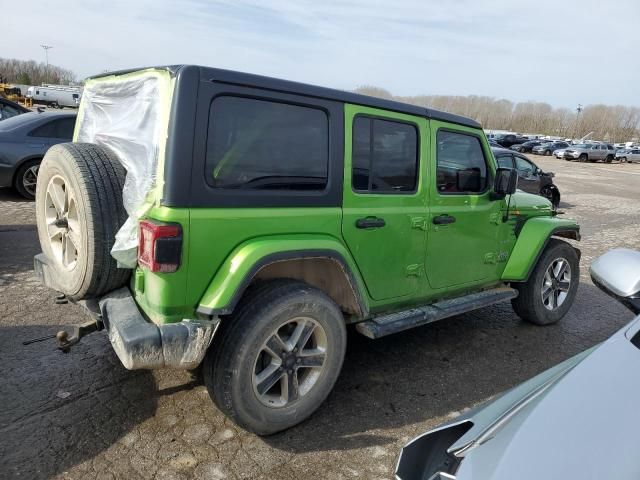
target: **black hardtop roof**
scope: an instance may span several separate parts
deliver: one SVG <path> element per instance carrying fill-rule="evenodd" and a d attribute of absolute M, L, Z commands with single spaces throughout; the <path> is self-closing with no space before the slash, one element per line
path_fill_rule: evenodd
<path fill-rule="evenodd" d="M 253 74 L 209 67 L 189 65 L 173 65 L 169 66 L 148 67 L 110 72 L 97 75 L 89 78 L 98 78 L 113 75 L 120 75 L 150 68 L 165 69 L 178 76 L 185 70 L 195 68 L 199 69 L 201 80 L 217 81 L 250 87 L 254 87 L 324 99 L 399 112 L 457 124 L 474 128 L 482 128 L 480 123 L 470 118 L 419 106 L 328 88 Z"/>

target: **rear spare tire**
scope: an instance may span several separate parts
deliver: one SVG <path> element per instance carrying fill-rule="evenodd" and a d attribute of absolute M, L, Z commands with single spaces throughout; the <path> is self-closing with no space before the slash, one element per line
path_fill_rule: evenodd
<path fill-rule="evenodd" d="M 126 171 L 114 154 L 107 149 L 94 144 L 67 143 L 54 146 L 48 150 L 39 168 L 36 195 L 36 213 L 39 238 L 42 250 L 49 260 L 58 289 L 68 297 L 74 300 L 97 297 L 123 285 L 129 277 L 130 270 L 117 268 L 116 260 L 110 254 L 118 230 L 124 223 L 127 217 L 122 200 L 122 192 L 126 175 Z"/>

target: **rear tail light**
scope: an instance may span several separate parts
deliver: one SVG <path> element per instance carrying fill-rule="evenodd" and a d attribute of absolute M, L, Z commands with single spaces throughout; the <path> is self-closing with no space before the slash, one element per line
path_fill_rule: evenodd
<path fill-rule="evenodd" d="M 149 220 L 144 220 L 139 223 L 139 237 L 138 260 L 139 265 L 153 272 L 167 273 L 176 272 L 180 265 L 182 244 L 182 230 L 180 224 L 165 223 Z"/>

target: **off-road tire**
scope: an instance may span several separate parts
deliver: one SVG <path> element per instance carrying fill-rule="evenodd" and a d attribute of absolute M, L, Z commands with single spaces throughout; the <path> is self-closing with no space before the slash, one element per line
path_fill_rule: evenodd
<path fill-rule="evenodd" d="M 569 310 L 577 293 L 579 278 L 579 257 L 575 249 L 569 243 L 556 239 L 551 239 L 536 264 L 527 281 L 523 283 L 515 283 L 511 286 L 519 291 L 519 295 L 511 301 L 515 313 L 523 320 L 538 325 L 549 325 L 558 322 Z M 567 259 L 571 269 L 571 278 L 569 290 L 563 303 L 554 310 L 548 310 L 543 304 L 541 291 L 546 271 L 552 263 L 559 258 Z"/>
<path fill-rule="evenodd" d="M 126 171 L 115 155 L 106 148 L 94 144 L 66 143 L 50 147 L 40 166 L 36 194 L 36 214 L 40 244 L 43 252 L 51 262 L 57 288 L 73 301 L 100 296 L 125 284 L 130 276 L 130 270 L 117 268 L 116 260 L 111 256 L 110 251 L 114 243 L 116 233 L 128 217 L 122 202 L 122 193 L 126 175 Z M 73 269 L 66 268 L 53 254 L 45 215 L 48 185 L 54 177 L 62 178 L 74 196 L 79 226 L 77 260 Z"/>
<path fill-rule="evenodd" d="M 23 183 L 24 177 L 28 170 L 33 167 L 38 165 L 41 163 L 41 159 L 33 159 L 25 162 L 18 168 L 14 176 L 13 186 L 16 191 L 23 197 L 30 200 L 32 200 L 36 197 L 26 189 Z"/>
<path fill-rule="evenodd" d="M 347 339 L 344 318 L 339 308 L 325 293 L 299 281 L 284 279 L 263 282 L 251 287 L 243 297 L 236 312 L 228 318 L 223 319 L 203 363 L 203 375 L 205 384 L 212 399 L 219 409 L 242 427 L 259 435 L 270 435 L 289 428 L 305 420 L 323 403 L 337 380 L 343 363 Z M 254 389 L 252 381 L 256 359 L 264 342 L 282 322 L 300 315 L 312 318 L 322 326 L 327 338 L 326 357 L 319 378 L 307 393 L 288 405 L 272 408 L 261 403 Z"/>

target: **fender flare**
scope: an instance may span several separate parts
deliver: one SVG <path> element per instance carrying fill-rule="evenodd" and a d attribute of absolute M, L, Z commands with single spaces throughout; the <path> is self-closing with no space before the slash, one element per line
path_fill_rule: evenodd
<path fill-rule="evenodd" d="M 517 239 L 502 275 L 502 280 L 506 282 L 523 282 L 527 281 L 544 250 L 552 237 L 561 237 L 580 241 L 580 228 L 578 224 L 571 220 L 558 219 L 557 217 L 535 217 L 526 221 L 521 228 L 516 230 Z M 576 249 L 579 256 L 580 251 Z"/>
<path fill-rule="evenodd" d="M 196 310 L 198 315 L 207 318 L 229 314 L 233 312 L 249 284 L 263 267 L 278 262 L 290 260 L 321 258 L 333 260 L 342 268 L 359 308 L 358 316 L 362 318 L 368 316 L 369 307 L 365 287 L 356 265 L 343 244 L 329 236 L 296 235 L 284 237 L 275 236 L 252 239 L 236 247 L 226 259 L 213 277 L 201 298 Z"/>

